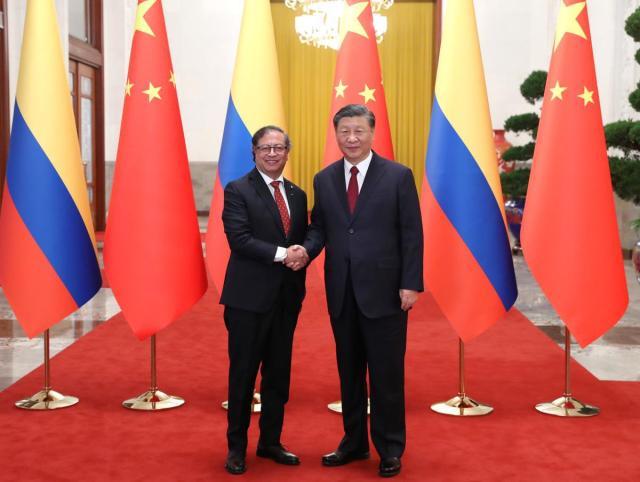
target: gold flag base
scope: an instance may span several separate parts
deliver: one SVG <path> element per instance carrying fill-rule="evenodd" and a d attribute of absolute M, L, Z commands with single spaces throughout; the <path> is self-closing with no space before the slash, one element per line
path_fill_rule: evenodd
<path fill-rule="evenodd" d="M 493 407 L 478 402 L 463 394 L 460 394 L 446 401 L 432 404 L 430 408 L 435 412 L 440 414 L 454 416 L 481 416 L 490 414 L 493 410 Z"/>
<path fill-rule="evenodd" d="M 149 390 L 135 398 L 126 400 L 122 403 L 123 407 L 133 410 L 154 411 L 176 408 L 183 405 L 186 402 L 182 398 L 175 396 L 169 395 L 159 390 Z"/>
<path fill-rule="evenodd" d="M 175 408 L 182 406 L 185 402 L 181 397 L 170 395 L 158 390 L 157 379 L 157 371 L 156 362 L 157 358 L 156 351 L 156 336 L 155 334 L 150 337 L 151 361 L 151 382 L 149 390 L 135 398 L 129 399 L 122 402 L 123 407 L 133 410 L 148 411 L 154 411 L 165 410 Z"/>
<path fill-rule="evenodd" d="M 459 388 L 457 396 L 446 401 L 433 404 L 430 407 L 434 412 L 445 415 L 456 416 L 481 416 L 490 414 L 493 410 L 493 407 L 476 401 L 466 395 L 464 370 L 465 364 L 465 348 L 463 340 L 459 337 Z"/>
<path fill-rule="evenodd" d="M 599 414 L 600 410 L 598 407 L 587 405 L 573 398 L 573 397 L 564 395 L 551 402 L 536 404 L 536 410 L 544 414 L 563 417 L 591 417 Z"/>
<path fill-rule="evenodd" d="M 565 326 L 565 389 L 563 395 L 551 402 L 536 404 L 536 410 L 544 414 L 562 417 L 591 417 L 599 414 L 600 410 L 598 407 L 587 405 L 573 398 L 572 395 L 570 380 L 571 340 L 570 330 Z"/>
<path fill-rule="evenodd" d="M 51 410 L 69 407 L 78 403 L 79 399 L 76 397 L 64 395 L 51 389 L 50 374 L 50 333 L 48 329 L 43 332 L 44 364 L 44 388 L 29 398 L 21 400 L 15 403 L 15 407 L 27 410 Z"/>
<path fill-rule="evenodd" d="M 252 401 L 251 406 L 251 413 L 260 413 L 261 411 L 261 396 L 259 392 L 254 392 Z M 226 400 L 221 403 L 222 408 L 226 410 L 228 410 L 228 400 Z"/>
<path fill-rule="evenodd" d="M 31 396 L 30 398 L 21 400 L 15 403 L 15 406 L 22 409 L 31 410 L 51 410 L 69 407 L 79 403 L 79 398 L 71 396 L 66 396 L 60 393 L 50 389 L 44 389 Z"/>
<path fill-rule="evenodd" d="M 330 411 L 337 413 L 342 413 L 342 404 L 341 400 L 337 400 L 339 401 L 335 401 L 328 404 L 327 407 Z M 370 415 L 370 400 L 368 397 L 367 402 L 367 415 Z"/>

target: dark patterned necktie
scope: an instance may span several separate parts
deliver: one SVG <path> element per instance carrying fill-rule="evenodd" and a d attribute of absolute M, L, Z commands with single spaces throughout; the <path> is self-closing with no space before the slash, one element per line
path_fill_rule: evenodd
<path fill-rule="evenodd" d="M 274 195 L 275 199 L 280 215 L 284 229 L 285 235 L 289 233 L 291 221 L 290 220 L 290 216 L 283 196 L 279 188 L 280 182 L 282 181 L 273 181 L 270 183 L 274 188 Z"/>
<path fill-rule="evenodd" d="M 358 189 L 357 177 L 358 171 L 357 167 L 353 166 L 350 171 L 351 175 L 348 186 L 347 191 L 347 196 L 350 212 L 353 213 L 355 209 L 356 202 L 359 194 Z"/>

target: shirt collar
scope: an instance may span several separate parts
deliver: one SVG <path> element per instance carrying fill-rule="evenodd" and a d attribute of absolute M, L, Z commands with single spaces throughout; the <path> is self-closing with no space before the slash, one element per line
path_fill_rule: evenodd
<path fill-rule="evenodd" d="M 368 156 L 357 164 L 356 166 L 358 169 L 359 173 L 365 176 L 370 164 L 372 159 L 373 151 L 370 150 Z M 355 165 L 343 158 L 344 164 L 345 175 L 350 175 L 350 170 Z"/>
<path fill-rule="evenodd" d="M 269 176 L 264 173 L 258 168 L 256 166 L 256 168 L 260 174 L 264 181 L 268 186 L 273 187 L 271 184 L 274 180 L 279 181 L 284 185 L 284 178 L 282 173 L 277 179 L 273 179 Z"/>

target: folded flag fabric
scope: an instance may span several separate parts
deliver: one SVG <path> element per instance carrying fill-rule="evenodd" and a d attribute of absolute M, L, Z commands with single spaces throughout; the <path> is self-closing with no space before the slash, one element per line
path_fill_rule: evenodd
<path fill-rule="evenodd" d="M 18 320 L 29 337 L 35 336 L 53 325 L 91 299 L 101 286 L 101 277 L 97 259 L 94 230 L 72 105 L 70 101 L 68 81 L 59 39 L 54 0 L 28 0 L 20 67 L 0 221 L 0 284 Z"/>
<path fill-rule="evenodd" d="M 142 340 L 168 326 L 202 297 L 207 286 L 200 236 L 176 87 L 176 77 L 173 71 L 161 0 L 140 0 L 138 4 L 125 95 L 123 115 L 104 245 L 104 261 L 107 278 L 126 319 L 136 336 Z"/>
<path fill-rule="evenodd" d="M 489 328 L 509 310 L 517 298 L 517 288 L 507 231 L 503 200 L 474 11 L 473 0 L 448 0 L 439 60 L 421 200 L 425 243 L 424 264 L 425 282 L 439 306 L 463 341 L 469 341 Z"/>
<path fill-rule="evenodd" d="M 524 256 L 533 275 L 554 308 L 582 347 L 597 339 L 616 323 L 625 312 L 628 302 L 628 296 L 617 223 L 595 71 L 586 1 L 565 0 L 561 2 L 550 68 L 548 75 L 522 224 L 521 239 Z"/>

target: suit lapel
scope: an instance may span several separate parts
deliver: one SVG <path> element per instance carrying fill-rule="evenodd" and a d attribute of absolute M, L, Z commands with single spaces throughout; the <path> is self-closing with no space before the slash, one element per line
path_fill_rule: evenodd
<path fill-rule="evenodd" d="M 334 163 L 334 169 L 332 175 L 333 179 L 333 183 L 336 191 L 336 196 L 341 207 L 348 219 L 351 215 L 348 205 L 345 180 L 344 167 L 344 159 Z"/>
<path fill-rule="evenodd" d="M 351 221 L 354 222 L 358 215 L 366 205 L 369 198 L 370 198 L 382 176 L 384 170 L 382 164 L 382 162 L 374 152 L 363 183 L 358 196 L 354 213 L 353 213 Z M 345 194 L 345 200 L 346 198 L 346 192 Z"/>
<path fill-rule="evenodd" d="M 281 232 L 284 233 L 284 229 L 278 208 L 272 195 L 270 189 L 266 184 L 260 173 L 255 169 L 251 172 L 250 179 L 259 196 L 263 200 L 270 212 L 274 221 Z"/>

